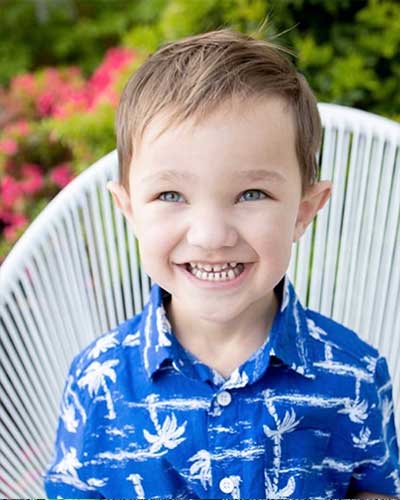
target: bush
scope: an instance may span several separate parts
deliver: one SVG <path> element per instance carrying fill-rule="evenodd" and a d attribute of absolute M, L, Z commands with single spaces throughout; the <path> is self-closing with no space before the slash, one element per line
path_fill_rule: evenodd
<path fill-rule="evenodd" d="M 52 66 L 79 66 L 84 77 L 89 77 L 100 63 L 105 53 L 110 47 L 119 46 L 122 36 L 134 26 L 151 21 L 166 1 L 143 0 L 1 0 L 0 35 L 0 85 L 7 86 L 15 74 L 25 73 Z"/>
<path fill-rule="evenodd" d="M 2 176 L 0 183 L 0 256 L 4 257 L 31 220 L 43 209 L 46 204 L 82 170 L 115 147 L 114 115 L 122 82 L 118 81 L 125 70 L 131 72 L 137 58 L 132 50 L 125 48 L 114 48 L 107 51 L 103 62 L 89 79 L 85 80 L 79 69 L 75 67 L 56 69 L 52 68 L 18 76 L 12 80 L 8 94 L 3 90 L 3 99 L 7 101 L 7 116 L 13 119 L 0 133 L 0 172 Z"/>
<path fill-rule="evenodd" d="M 309 81 L 319 101 L 347 105 L 383 115 L 400 121 L 400 94 L 398 90 L 400 71 L 400 4 L 394 0 L 275 0 L 170 0 L 158 14 L 154 13 L 153 22 L 135 26 L 124 36 L 124 41 L 128 46 L 145 47 L 153 51 L 158 44 L 175 39 L 226 26 L 248 33 L 254 32 L 260 27 L 259 38 L 273 38 L 281 34 L 277 39 L 296 53 L 295 63 Z M 265 18 L 265 25 L 261 26 Z"/>

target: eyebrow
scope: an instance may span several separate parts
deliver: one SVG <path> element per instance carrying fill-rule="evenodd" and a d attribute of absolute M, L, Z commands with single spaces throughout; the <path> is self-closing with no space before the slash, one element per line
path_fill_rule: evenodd
<path fill-rule="evenodd" d="M 282 183 L 286 180 L 283 175 L 276 171 L 269 171 L 262 169 L 249 169 L 245 170 L 241 170 L 237 172 L 233 172 L 233 177 L 240 180 L 258 181 L 262 181 L 266 180 L 275 183 Z M 143 182 L 150 183 L 157 181 L 184 181 L 197 182 L 197 176 L 191 173 L 184 171 L 183 172 L 175 170 L 163 170 L 163 171 L 144 177 Z"/>

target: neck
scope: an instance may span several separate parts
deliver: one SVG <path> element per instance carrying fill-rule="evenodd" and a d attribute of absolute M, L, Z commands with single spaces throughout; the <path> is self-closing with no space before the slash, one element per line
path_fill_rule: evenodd
<path fill-rule="evenodd" d="M 208 366 L 216 370 L 226 378 L 253 354 L 256 350 L 262 346 L 268 337 L 276 313 L 279 308 L 279 300 L 273 290 L 268 297 L 255 304 L 237 318 L 233 318 L 227 323 L 213 323 L 203 318 L 195 319 L 180 310 L 178 304 L 174 304 L 173 299 L 165 305 L 166 311 L 174 333 L 181 345 Z"/>

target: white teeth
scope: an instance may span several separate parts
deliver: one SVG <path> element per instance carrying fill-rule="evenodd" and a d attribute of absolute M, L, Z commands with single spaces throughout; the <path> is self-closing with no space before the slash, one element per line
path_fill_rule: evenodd
<path fill-rule="evenodd" d="M 203 264 L 194 262 L 190 262 L 191 267 L 197 269 L 204 270 L 208 272 L 216 271 L 217 272 L 228 268 L 228 264 L 225 264 L 221 265 L 217 264 L 213 266 L 209 264 Z"/>
<path fill-rule="evenodd" d="M 219 272 L 223 270 L 229 269 L 229 267 L 234 268 L 237 266 L 237 262 L 231 262 L 224 264 L 215 264 L 217 265 L 203 264 L 194 262 L 190 262 L 190 265 L 192 269 L 199 269 L 203 271 L 212 272 Z"/>
<path fill-rule="evenodd" d="M 203 280 L 214 281 L 227 281 L 233 279 L 239 275 L 244 269 L 244 265 L 240 264 L 237 268 L 233 269 L 229 269 L 228 271 L 224 271 L 216 273 L 208 273 L 197 268 L 196 267 L 191 269 L 192 274 L 193 274 L 198 278 Z"/>

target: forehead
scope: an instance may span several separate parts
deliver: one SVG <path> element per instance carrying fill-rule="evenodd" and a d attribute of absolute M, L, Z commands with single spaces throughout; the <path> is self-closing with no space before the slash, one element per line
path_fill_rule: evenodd
<path fill-rule="evenodd" d="M 133 163 L 133 169 L 139 177 L 150 174 L 175 169 L 181 170 L 180 175 L 192 178 L 205 167 L 210 174 L 227 167 L 234 171 L 274 166 L 277 171 L 293 164 L 297 166 L 297 159 L 295 149 L 295 130 L 292 110 L 284 98 L 276 96 L 245 99 L 233 99 L 223 103 L 200 120 L 195 117 L 191 117 L 181 122 L 165 128 L 170 118 L 170 113 L 166 110 L 154 117 L 146 129 L 139 147 L 136 151 Z"/>
<path fill-rule="evenodd" d="M 217 106 L 211 106 L 197 110 L 186 119 L 182 118 L 186 110 L 171 106 L 164 109 L 151 118 L 142 135 L 142 139 L 137 149 L 138 153 L 142 145 L 150 146 L 164 134 L 189 132 L 195 128 L 212 128 L 216 126 L 231 130 L 242 123 L 248 125 L 254 124 L 267 126 L 267 122 L 273 119 L 275 127 L 281 125 L 285 127 L 294 127 L 294 118 L 293 111 L 287 100 L 280 96 L 272 94 L 264 96 L 256 95 L 244 98 L 239 96 L 232 96 L 224 100 Z M 262 122 L 261 115 L 265 115 L 266 119 Z M 175 120 L 170 120 L 174 114 Z"/>

